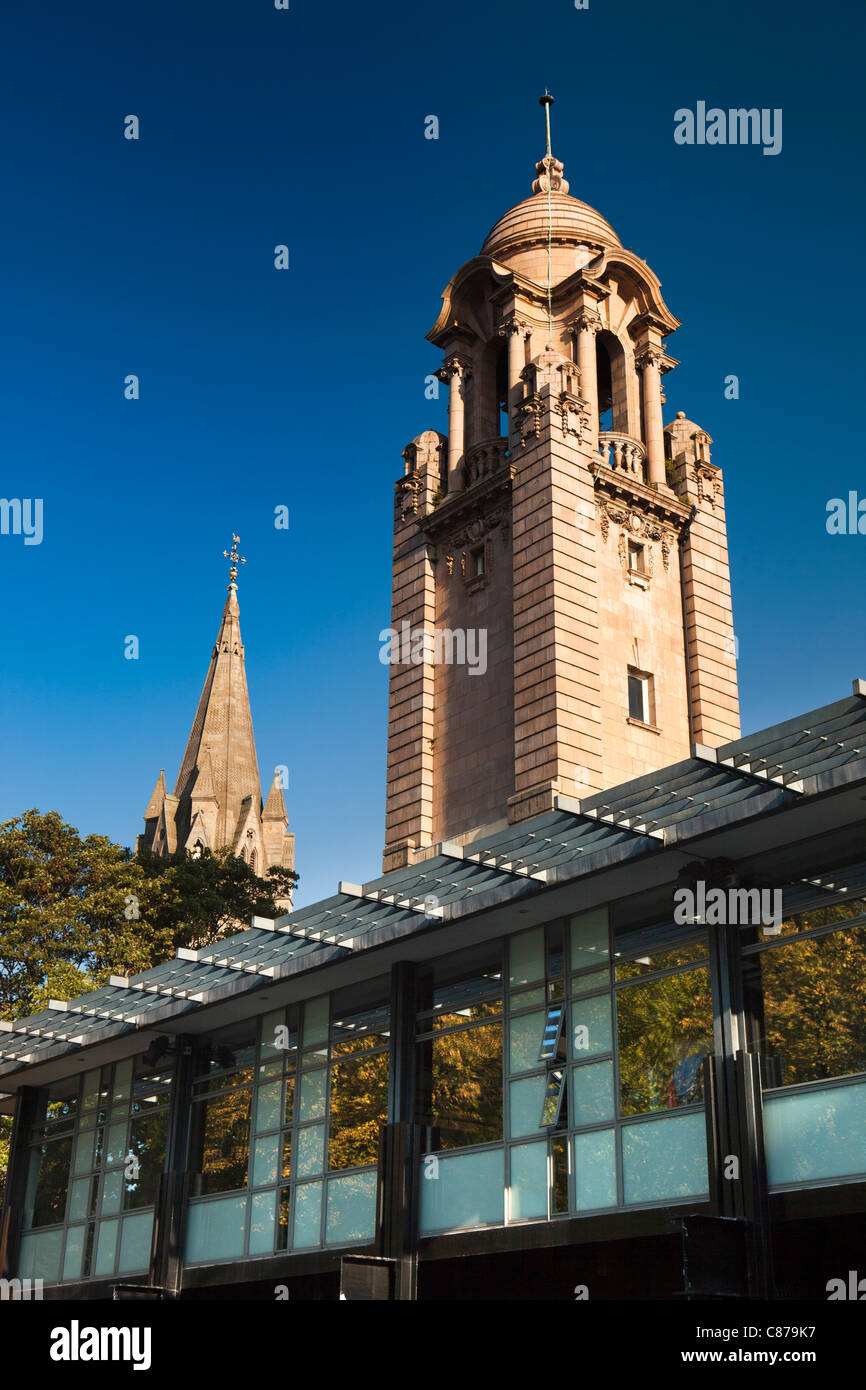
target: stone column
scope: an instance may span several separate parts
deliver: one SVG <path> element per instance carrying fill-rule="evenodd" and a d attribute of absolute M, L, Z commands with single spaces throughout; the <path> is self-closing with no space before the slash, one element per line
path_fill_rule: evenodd
<path fill-rule="evenodd" d="M 661 383 L 659 366 L 664 354 L 660 348 L 650 346 L 643 349 L 636 357 L 636 364 L 642 375 L 642 391 L 643 411 L 648 470 L 648 481 L 651 486 L 666 486 L 663 425 L 661 401 Z"/>
<path fill-rule="evenodd" d="M 521 375 L 525 367 L 525 341 L 529 331 L 527 324 L 513 314 L 499 327 L 499 335 L 508 338 L 508 395 L 507 399 L 508 431 L 509 439 L 513 430 L 513 413 L 518 402 L 518 393 L 522 394 Z"/>
<path fill-rule="evenodd" d="M 599 424 L 595 336 L 601 327 L 601 321 L 598 315 L 584 310 L 573 323 L 571 328 L 576 340 L 576 359 L 580 375 L 580 382 L 583 395 L 589 411 L 589 440 L 593 455 L 598 452 L 599 442 Z"/>
<path fill-rule="evenodd" d="M 449 383 L 449 417 L 447 471 L 447 494 L 450 496 L 461 490 L 461 471 L 464 459 L 465 447 L 465 418 L 464 385 L 468 373 L 466 360 L 456 355 L 447 358 L 438 374 L 440 379 Z"/>

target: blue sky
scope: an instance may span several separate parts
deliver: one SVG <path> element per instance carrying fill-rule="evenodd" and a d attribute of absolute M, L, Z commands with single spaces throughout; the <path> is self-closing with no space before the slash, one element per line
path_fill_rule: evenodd
<path fill-rule="evenodd" d="M 544 143 L 540 91 L 554 92 L 553 144 L 575 194 L 597 208 L 660 276 L 666 301 L 683 323 L 668 345 L 682 365 L 666 379 L 666 420 L 680 409 L 708 430 L 725 477 L 744 732 L 848 695 L 852 677 L 866 674 L 863 646 L 866 537 L 826 534 L 827 499 L 866 489 L 862 442 L 862 9 L 854 4 L 593 1 L 581 12 L 568 0 L 479 0 L 456 8 L 293 0 L 287 13 L 265 0 L 149 0 L 146 6 L 6 0 L 0 76 L 2 194 L 2 496 L 44 499 L 44 542 L 0 535 L 6 604 L 0 714 L 0 820 L 33 806 L 56 810 L 80 829 L 132 844 L 160 766 L 173 785 L 217 630 L 228 575 L 222 552 L 236 529 L 246 556 L 239 596 L 260 767 L 286 763 L 303 903 L 378 873 L 383 840 L 387 673 L 378 659 L 378 631 L 388 624 L 393 480 L 402 472 L 401 449 L 423 429 L 444 427 L 444 403 L 425 400 L 424 379 L 441 360 L 426 340 L 445 284 L 507 207 L 525 197 Z M 783 152 L 674 144 L 674 111 L 697 104 L 783 109 Z M 123 118 L 133 112 L 141 121 L 140 141 L 123 139 Z M 274 270 L 276 244 L 290 246 L 291 270 Z M 141 399 L 124 400 L 126 374 L 140 376 Z M 274 530 L 274 507 L 290 507 L 289 531 Z M 126 635 L 139 636 L 140 660 L 123 659 Z M 740 399 L 724 399 L 726 375 L 739 376 Z M 424 139 L 426 115 L 439 116 L 439 140 Z"/>

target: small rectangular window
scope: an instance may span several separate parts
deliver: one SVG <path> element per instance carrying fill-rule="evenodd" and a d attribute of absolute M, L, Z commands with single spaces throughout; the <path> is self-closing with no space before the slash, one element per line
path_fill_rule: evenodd
<path fill-rule="evenodd" d="M 472 552 L 472 573 L 474 577 L 479 577 L 485 573 L 485 552 L 483 546 Z"/>
<path fill-rule="evenodd" d="M 651 725 L 654 721 L 653 677 L 647 673 L 639 672 L 629 668 L 628 673 L 628 696 L 629 718 Z"/>
<path fill-rule="evenodd" d="M 642 574 L 646 574 L 645 551 L 644 546 L 635 542 L 628 542 L 628 566 L 631 571 Z"/>

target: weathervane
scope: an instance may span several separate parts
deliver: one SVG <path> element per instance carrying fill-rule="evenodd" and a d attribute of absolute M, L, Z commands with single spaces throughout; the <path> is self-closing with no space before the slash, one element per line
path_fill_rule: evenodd
<path fill-rule="evenodd" d="M 230 584 L 235 584 L 238 572 L 238 564 L 245 564 L 245 557 L 239 557 L 238 548 L 240 537 L 233 533 L 232 537 L 233 543 L 231 552 L 224 550 L 223 555 L 231 560 L 230 579 Z"/>

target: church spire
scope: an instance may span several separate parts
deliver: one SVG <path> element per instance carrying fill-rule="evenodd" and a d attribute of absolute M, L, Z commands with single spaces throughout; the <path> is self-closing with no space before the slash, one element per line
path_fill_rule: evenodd
<path fill-rule="evenodd" d="M 145 835 L 138 842 L 163 853 L 174 847 L 195 852 L 227 846 L 263 874 L 273 863 L 293 868 L 293 836 L 286 832 L 285 802 L 270 795 L 267 832 L 263 824 L 261 788 L 247 683 L 237 593 L 237 570 L 246 560 L 239 553 L 239 535 L 232 533 L 232 550 L 222 552 L 231 561 L 228 591 L 208 669 L 172 798 L 166 796 L 164 777 L 159 781 L 149 804 Z M 157 816 L 164 806 L 166 817 L 171 816 L 173 835 L 158 836 Z M 282 825 L 277 831 L 275 811 L 282 810 Z"/>

